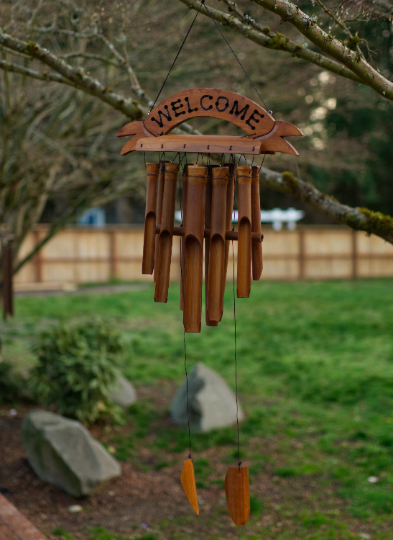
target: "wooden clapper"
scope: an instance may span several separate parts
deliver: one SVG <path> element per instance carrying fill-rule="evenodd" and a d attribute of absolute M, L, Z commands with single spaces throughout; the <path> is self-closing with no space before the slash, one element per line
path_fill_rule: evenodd
<path fill-rule="evenodd" d="M 223 166 L 191 164 L 184 166 L 182 176 L 182 225 L 175 228 L 174 221 L 179 165 L 168 160 L 159 163 L 146 163 L 147 187 L 142 274 L 154 274 L 156 302 L 167 302 L 173 241 L 173 236 L 181 236 L 181 306 L 185 332 L 201 332 L 202 310 L 203 254 L 205 254 L 205 320 L 207 326 L 217 326 L 222 318 L 230 241 L 238 241 L 237 272 L 237 298 L 249 298 L 252 280 L 259 280 L 262 273 L 262 239 L 260 213 L 259 170 L 258 166 L 228 164 Z M 153 108 L 146 119 L 129 123 L 120 130 L 118 137 L 132 136 L 121 150 L 121 156 L 133 152 L 160 152 L 258 155 L 278 152 L 299 155 L 293 146 L 285 140 L 284 136 L 301 136 L 302 132 L 292 124 L 275 120 L 270 114 L 255 102 L 236 93 L 210 88 L 198 88 L 179 92 L 169 97 Z M 248 520 L 250 508 L 249 497 L 248 466 L 229 467 L 225 480 L 225 488 L 230 515 L 236 525 L 244 525 Z M 244 130 L 245 136 L 170 135 L 170 131 L 193 117 L 212 117 L 229 121 Z M 181 483 L 195 512 L 199 514 L 192 458 L 184 462 Z M 238 187 L 238 231 L 231 230 L 236 178 Z"/>

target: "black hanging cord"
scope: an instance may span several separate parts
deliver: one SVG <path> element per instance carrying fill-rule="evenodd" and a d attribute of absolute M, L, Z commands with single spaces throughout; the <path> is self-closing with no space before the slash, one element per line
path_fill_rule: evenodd
<path fill-rule="evenodd" d="M 237 335 L 236 312 L 236 307 L 235 284 L 235 275 L 234 250 L 233 239 L 232 241 L 232 250 L 233 272 L 233 305 L 234 327 L 234 346 L 235 368 L 235 374 L 236 396 L 236 411 L 237 433 L 237 449 L 238 459 L 239 475 L 240 473 L 240 468 L 241 464 L 240 457 L 240 431 L 239 427 L 238 406 L 238 391 L 237 368 Z"/>
<path fill-rule="evenodd" d="M 201 5 L 194 18 L 186 34 L 176 55 L 170 68 L 160 89 L 151 108 L 149 112 L 149 114 L 154 107 L 158 99 L 161 94 L 164 87 L 175 64 L 186 41 L 197 18 L 205 1 L 206 0 L 202 0 Z"/>
<path fill-rule="evenodd" d="M 185 36 L 175 57 L 169 70 L 157 95 L 151 108 L 150 109 L 149 114 L 156 104 L 158 99 L 161 94 L 164 87 L 175 64 L 187 39 L 196 20 L 203 6 L 205 7 L 207 12 L 229 48 L 247 78 L 260 99 L 264 106 L 267 110 L 270 115 L 273 111 L 269 110 L 266 104 L 261 95 L 249 76 L 244 67 L 223 33 L 216 21 L 213 17 L 211 12 L 207 5 L 205 4 L 205 0 L 201 0 L 200 6 Z"/>
<path fill-rule="evenodd" d="M 201 6 L 197 14 L 198 14 L 203 4 L 204 6 L 219 32 L 234 56 L 252 86 L 262 102 L 267 110 L 269 114 L 273 114 L 271 110 L 269 110 L 265 102 L 254 84 L 243 66 L 241 62 L 232 48 L 222 31 L 216 21 L 213 17 L 208 7 L 205 3 L 205 0 L 201 0 Z"/>
<path fill-rule="evenodd" d="M 189 457 L 191 460 L 192 456 L 191 432 L 190 430 L 189 411 L 189 385 L 187 367 L 186 341 L 186 336 L 185 329 L 183 329 L 184 352 L 184 364 L 186 380 L 187 402 L 187 422 L 188 426 L 189 442 Z M 183 287 L 184 289 L 184 284 Z M 184 294 L 183 297 L 184 299 Z"/>
<path fill-rule="evenodd" d="M 186 335 L 185 328 L 183 328 L 184 357 L 184 365 L 186 381 L 186 400 L 187 420 L 189 440 L 189 459 L 193 458 L 192 457 L 192 451 L 191 434 L 189 416 L 189 386 L 187 366 L 187 358 L 186 339 Z M 181 272 L 181 284 L 182 282 L 181 292 L 183 299 L 183 308 L 184 310 L 185 297 L 185 293 L 184 289 L 185 285 L 183 277 L 183 271 L 182 264 L 180 264 Z M 180 189 L 178 190 L 180 202 L 181 216 L 181 225 L 184 226 L 183 219 L 182 197 L 180 195 Z M 180 261 L 182 261 L 182 242 L 180 238 Z M 187 158 L 185 153 L 181 162 L 185 158 L 187 167 Z M 179 155 L 179 165 L 180 163 L 180 152 Z"/>

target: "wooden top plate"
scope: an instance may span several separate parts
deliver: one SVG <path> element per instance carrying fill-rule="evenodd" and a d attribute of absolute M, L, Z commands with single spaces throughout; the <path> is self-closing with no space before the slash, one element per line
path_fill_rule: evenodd
<path fill-rule="evenodd" d="M 260 154 L 261 142 L 249 138 L 232 136 L 218 136 L 212 135 L 208 136 L 188 135 L 165 135 L 157 137 L 147 137 L 139 139 L 135 147 L 135 151 L 182 152 L 209 153 L 244 154 Z"/>

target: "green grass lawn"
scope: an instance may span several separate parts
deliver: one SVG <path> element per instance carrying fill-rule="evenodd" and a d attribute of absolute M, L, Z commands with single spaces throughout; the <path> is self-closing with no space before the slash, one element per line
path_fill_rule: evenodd
<path fill-rule="evenodd" d="M 278 482 L 297 477 L 301 483 L 316 482 L 343 502 L 345 510 L 326 509 L 322 502 L 318 509 L 295 509 L 284 500 L 280 512 L 288 515 L 297 528 L 273 532 L 264 528 L 263 537 L 293 540 L 303 538 L 319 539 L 360 538 L 353 530 L 363 522 L 372 538 L 393 539 L 393 451 L 393 279 L 367 281 L 289 283 L 267 282 L 253 284 L 250 299 L 236 300 L 238 351 L 239 396 L 248 416 L 241 428 L 242 456 L 250 465 L 250 476 L 255 479 L 263 470 L 269 470 Z M 151 284 L 139 291 L 101 296 L 89 295 L 16 299 L 16 319 L 1 325 L 3 355 L 25 370 L 35 362 L 28 349 L 38 331 L 57 321 L 66 321 L 91 315 L 99 315 L 114 322 L 122 331 L 125 347 L 124 372 L 137 386 L 158 385 L 164 379 L 181 383 L 184 376 L 183 334 L 179 307 L 179 285 L 172 284 L 167 304 L 154 304 Z M 187 335 L 187 354 L 189 370 L 198 360 L 217 371 L 234 389 L 234 344 L 233 301 L 230 285 L 226 294 L 223 322 L 216 328 L 207 328 L 203 323 L 201 334 Z M 182 451 L 187 445 L 187 434 L 176 428 L 160 428 L 161 411 L 156 411 L 149 402 L 143 400 L 130 410 L 128 419 L 135 424 L 141 445 L 154 422 L 154 439 L 150 444 L 164 468 L 171 460 L 171 453 Z M 233 443 L 235 432 L 232 428 L 193 437 L 197 475 L 204 488 L 218 481 L 207 460 L 198 462 L 197 453 L 207 448 L 228 446 L 227 461 L 234 464 Z M 118 459 L 132 459 L 129 440 L 113 438 Z M 253 494 L 252 507 L 259 516 L 268 502 Z M 258 443 L 258 438 L 275 441 L 276 452 L 273 456 Z M 240 538 L 262 538 L 244 530 L 238 533 Z M 106 539 L 106 532 L 92 532 L 91 538 Z M 371 484 L 368 479 L 373 476 L 379 479 Z M 184 534 L 173 538 L 195 538 Z"/>

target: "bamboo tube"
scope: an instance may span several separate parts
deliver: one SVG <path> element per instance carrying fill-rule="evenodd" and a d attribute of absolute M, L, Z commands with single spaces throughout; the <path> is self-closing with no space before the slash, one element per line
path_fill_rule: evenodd
<path fill-rule="evenodd" d="M 161 225 L 162 213 L 163 196 L 164 192 L 165 176 L 165 163 L 169 163 L 166 161 L 160 161 L 159 166 L 158 187 L 157 200 L 156 221 L 158 225 Z M 158 238 L 155 243 L 155 255 L 154 259 L 156 264 L 158 259 Z M 157 272 L 154 270 L 154 283 L 156 280 Z"/>
<path fill-rule="evenodd" d="M 205 206 L 207 174 L 206 167 L 194 165 L 188 167 L 188 181 L 185 220 L 185 299 L 183 314 L 183 319 L 184 327 L 186 332 L 200 332 L 201 326 L 202 290 L 202 284 L 203 274 L 202 270 Z"/>
<path fill-rule="evenodd" d="M 156 269 L 156 283 L 154 300 L 157 302 L 167 302 L 169 284 L 173 237 L 174 219 L 176 191 L 177 178 L 179 166 L 174 163 L 165 163 L 165 175 L 162 205 L 162 212 L 160 234 L 158 238 L 158 255 Z"/>
<path fill-rule="evenodd" d="M 252 166 L 237 166 L 238 190 L 238 250 L 237 273 L 237 298 L 249 298 L 251 287 L 251 218 L 252 214 L 251 207 L 251 192 Z"/>
<path fill-rule="evenodd" d="M 227 190 L 226 201 L 226 231 L 230 231 L 232 227 L 232 218 L 234 201 L 235 189 L 235 185 L 236 165 L 233 163 L 229 163 L 224 165 L 229 169 Z M 225 245 L 225 267 L 223 287 L 224 287 L 223 296 L 224 297 L 227 274 L 229 257 L 230 240 L 226 240 Z"/>
<path fill-rule="evenodd" d="M 210 238 L 210 254 L 207 280 L 208 288 L 207 313 L 210 320 L 217 323 L 221 320 L 223 312 L 223 300 L 225 288 L 225 280 L 224 276 L 225 268 L 225 257 L 226 209 L 226 202 L 228 178 L 229 171 L 228 167 L 218 167 L 213 170 L 212 187 L 211 235 Z"/>
<path fill-rule="evenodd" d="M 143 253 L 142 266 L 142 274 L 152 274 L 154 267 L 155 245 L 156 210 L 157 204 L 157 188 L 159 165 L 158 163 L 146 163 L 147 175 L 147 182 L 146 205 L 145 216 Z"/>
<path fill-rule="evenodd" d="M 212 174 L 213 168 L 219 167 L 216 165 L 209 165 L 207 171 L 206 197 L 205 210 L 205 227 L 210 230 L 211 224 L 212 198 Z M 217 326 L 218 322 L 213 321 L 209 320 L 207 303 L 208 301 L 208 278 L 209 268 L 210 246 L 210 235 L 207 237 L 205 237 L 205 321 L 207 326 Z"/>
<path fill-rule="evenodd" d="M 252 169 L 251 197 L 252 215 L 252 232 L 255 233 L 261 234 L 260 196 L 259 172 L 260 168 L 257 166 L 253 166 Z M 262 244 L 257 244 L 252 241 L 252 276 L 253 280 L 259 280 L 261 276 L 263 268 L 262 255 Z"/>
<path fill-rule="evenodd" d="M 185 284 L 185 240 L 183 236 L 180 240 L 180 264 L 181 268 L 180 291 L 180 310 L 184 310 Z M 184 227 L 185 219 L 185 214 L 187 195 L 188 173 L 188 164 L 186 164 L 183 169 L 182 180 L 182 227 Z"/>

